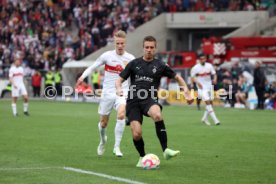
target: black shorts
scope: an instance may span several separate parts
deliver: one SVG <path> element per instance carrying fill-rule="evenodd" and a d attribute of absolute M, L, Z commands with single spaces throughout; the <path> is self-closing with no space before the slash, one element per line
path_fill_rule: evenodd
<path fill-rule="evenodd" d="M 126 125 L 130 125 L 130 122 L 135 121 L 139 121 L 142 125 L 143 119 L 143 115 L 149 117 L 148 112 L 151 106 L 157 104 L 155 105 L 159 105 L 161 110 L 162 110 L 162 106 L 158 103 L 158 100 L 155 100 L 151 98 L 148 98 L 143 100 L 139 99 L 135 99 L 127 100 L 126 109 L 126 116 L 127 118 Z"/>

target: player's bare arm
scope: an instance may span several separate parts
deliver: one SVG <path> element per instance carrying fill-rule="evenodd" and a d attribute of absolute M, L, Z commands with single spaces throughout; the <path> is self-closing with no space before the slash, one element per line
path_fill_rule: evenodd
<path fill-rule="evenodd" d="M 217 74 L 213 75 L 213 81 L 212 82 L 214 85 L 217 84 L 217 75 L 215 75 Z"/>
<path fill-rule="evenodd" d="M 188 104 L 189 104 L 193 103 L 193 99 L 191 95 L 188 87 L 186 83 L 183 78 L 179 75 L 177 74 L 175 77 L 175 78 L 178 83 L 181 91 L 182 90 L 184 93 L 184 95 L 186 99 Z"/>
<path fill-rule="evenodd" d="M 192 77 L 192 82 L 196 84 L 197 84 L 198 88 L 201 89 L 203 88 L 201 83 L 199 82 L 198 81 L 196 77 Z"/>
<path fill-rule="evenodd" d="M 9 80 L 12 85 L 16 90 L 17 88 L 17 87 L 13 81 L 13 79 L 11 77 Z"/>
<path fill-rule="evenodd" d="M 77 81 L 76 86 L 78 86 L 83 82 L 84 78 L 83 77 L 79 77 Z"/>
<path fill-rule="evenodd" d="M 123 96 L 122 84 L 125 80 L 121 77 L 119 77 L 115 83 L 116 91 L 117 96 Z"/>
<path fill-rule="evenodd" d="M 86 69 L 78 79 L 75 86 L 77 86 L 83 83 L 84 79 L 87 77 L 100 66 L 103 65 L 103 58 L 102 60 L 101 55 L 96 61 L 96 62 Z"/>

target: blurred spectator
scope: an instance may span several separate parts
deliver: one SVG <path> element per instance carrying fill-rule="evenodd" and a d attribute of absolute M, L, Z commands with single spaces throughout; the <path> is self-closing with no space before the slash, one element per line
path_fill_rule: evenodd
<path fill-rule="evenodd" d="M 4 98 L 6 93 L 11 93 L 12 88 L 12 84 L 10 83 L 8 83 L 6 87 L 1 91 L 1 93 L 0 97 L 3 98 Z"/>
<path fill-rule="evenodd" d="M 236 102 L 234 106 L 236 108 L 245 108 L 246 106 L 246 101 L 248 97 L 248 93 L 252 84 L 246 79 L 248 78 L 246 78 L 242 75 L 239 76 L 238 87 L 239 85 L 237 93 L 235 95 Z"/>
<path fill-rule="evenodd" d="M 242 73 L 242 77 L 243 76 L 245 80 L 247 85 L 248 91 L 252 89 L 251 88 L 253 85 L 254 77 L 251 75 L 252 74 L 247 71 L 245 69 Z"/>
<path fill-rule="evenodd" d="M 32 81 L 33 93 L 33 97 L 40 97 L 41 85 L 41 73 L 40 75 L 39 71 L 36 70 L 32 77 Z"/>
<path fill-rule="evenodd" d="M 264 74 L 264 72 L 261 67 L 261 62 L 259 61 L 257 61 L 255 65 L 254 76 L 254 85 L 255 89 L 258 99 L 258 103 L 257 108 L 259 109 L 263 109 L 264 107 L 264 96 L 265 88 L 266 78 Z"/>
<path fill-rule="evenodd" d="M 100 77 L 100 72 L 97 70 L 95 70 L 93 74 L 92 73 L 91 77 L 93 88 L 94 90 L 99 89 L 100 89 L 100 82 L 101 84 Z"/>
<path fill-rule="evenodd" d="M 54 75 L 52 71 L 50 70 L 46 73 L 45 78 L 45 92 L 44 92 L 46 96 L 53 97 L 55 95 L 54 92 L 55 91 L 54 88 Z"/>
<path fill-rule="evenodd" d="M 110 1 L 112 0 L 100 1 L 88 0 L 82 1 L 62 0 L 58 1 L 50 0 L 41 1 L 13 0 L 5 0 L 0 2 L 0 76 L 6 77 L 12 61 L 11 55 L 17 51 L 21 51 L 27 65 L 38 70 L 50 70 L 52 67 L 59 68 L 69 59 L 81 59 L 103 46 L 112 42 L 113 33 L 120 29 L 129 32 L 148 21 L 157 16 L 163 12 L 204 11 L 229 11 L 267 9 L 276 3 L 270 0 L 241 0 L 237 1 L 233 0 L 210 0 L 206 1 L 200 0 L 174 0 L 164 1 L 158 0 L 148 1 L 144 0 L 126 1 Z M 240 74 L 236 73 L 236 77 Z"/>
<path fill-rule="evenodd" d="M 214 63 L 214 69 L 216 70 L 217 78 L 217 85 L 216 83 L 214 89 L 217 90 L 222 88 L 223 86 L 223 78 L 224 78 L 223 74 L 224 72 L 222 68 L 221 68 L 219 63 Z"/>
<path fill-rule="evenodd" d="M 268 110 L 275 109 L 276 109 L 276 83 L 275 81 L 273 82 L 272 83 L 267 85 L 266 87 L 265 94 L 265 109 L 270 109 Z"/>
<path fill-rule="evenodd" d="M 62 96 L 62 76 L 60 72 L 60 71 L 59 67 L 54 74 L 54 80 L 56 92 L 57 92 L 57 96 Z"/>
<path fill-rule="evenodd" d="M 233 79 L 232 82 L 232 89 L 229 89 L 229 94 L 230 92 L 229 97 L 229 99 L 231 107 L 234 107 L 234 105 L 236 102 L 236 95 L 239 89 L 238 81 L 237 79 Z"/>
<path fill-rule="evenodd" d="M 239 63 L 239 61 L 235 61 L 233 65 L 231 70 L 232 78 L 240 79 L 239 78 L 239 77 L 242 73 L 242 69 Z"/>
<path fill-rule="evenodd" d="M 233 101 L 233 94 L 231 86 L 232 85 L 232 81 L 230 77 L 225 77 L 222 82 L 222 88 L 225 89 L 225 90 L 227 94 L 228 95 L 224 98 L 226 99 L 223 99 L 224 103 L 224 107 L 231 107 L 231 104 L 233 104 L 232 99 Z"/>

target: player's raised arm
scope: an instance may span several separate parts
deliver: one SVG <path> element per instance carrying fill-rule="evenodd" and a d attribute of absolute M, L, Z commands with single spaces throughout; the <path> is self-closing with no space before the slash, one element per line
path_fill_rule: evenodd
<path fill-rule="evenodd" d="M 180 90 L 184 92 L 184 96 L 186 99 L 188 104 L 192 104 L 193 103 L 193 99 L 191 95 L 188 87 L 184 79 L 178 74 L 175 76 L 175 80 L 178 82 L 180 89 Z"/>
<path fill-rule="evenodd" d="M 94 64 L 93 64 L 84 71 L 77 81 L 76 86 L 80 85 L 87 76 L 88 76 L 100 66 L 104 64 L 105 62 L 105 58 L 104 60 L 105 55 L 103 53 L 95 62 Z"/>

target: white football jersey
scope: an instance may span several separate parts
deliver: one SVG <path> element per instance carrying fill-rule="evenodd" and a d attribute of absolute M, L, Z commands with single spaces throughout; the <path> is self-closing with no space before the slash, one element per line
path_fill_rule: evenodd
<path fill-rule="evenodd" d="M 196 78 L 198 82 L 202 85 L 203 89 L 211 89 L 212 85 L 212 82 L 211 75 L 215 75 L 216 73 L 215 69 L 214 68 L 211 63 L 206 63 L 203 65 L 202 65 L 199 63 L 192 68 L 191 72 L 191 76 Z"/>
<path fill-rule="evenodd" d="M 131 54 L 125 51 L 123 55 L 118 55 L 115 50 L 111 50 L 113 51 L 108 51 L 104 53 L 97 59 L 93 65 L 86 69 L 82 75 L 83 78 L 85 78 L 90 74 L 97 68 L 102 65 L 104 65 L 104 70 L 105 70 L 104 74 L 103 89 L 103 93 L 108 94 L 116 94 L 115 82 L 119 77 L 120 73 L 131 60 L 135 59 L 135 57 Z M 128 81 L 125 81 L 122 86 L 124 91 L 126 92 L 127 91 L 129 87 L 128 85 Z"/>
<path fill-rule="evenodd" d="M 23 71 L 23 67 L 21 66 L 17 67 L 14 65 L 12 65 L 9 71 L 9 78 L 12 79 L 13 83 L 16 85 L 24 84 L 23 78 L 24 74 Z"/>

